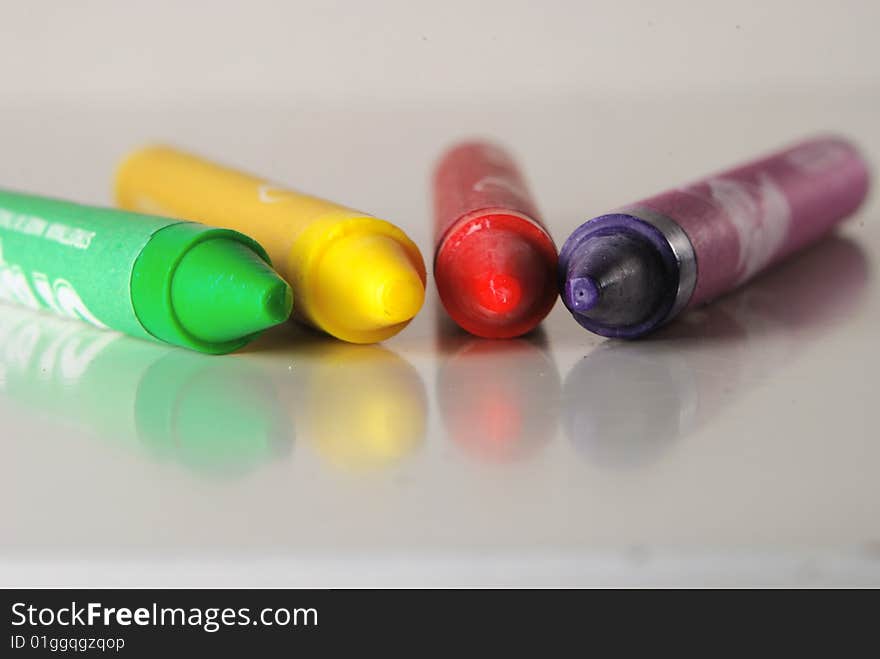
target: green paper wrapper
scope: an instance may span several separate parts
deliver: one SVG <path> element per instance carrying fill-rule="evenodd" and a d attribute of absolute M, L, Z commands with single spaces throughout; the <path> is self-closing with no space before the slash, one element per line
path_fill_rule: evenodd
<path fill-rule="evenodd" d="M 179 220 L 85 206 L 72 203 L 4 191 L 0 191 L 0 299 L 82 320 L 99 327 L 114 329 L 137 337 L 151 338 L 138 319 L 133 306 L 130 287 L 131 274 L 138 256 L 155 233 Z"/>

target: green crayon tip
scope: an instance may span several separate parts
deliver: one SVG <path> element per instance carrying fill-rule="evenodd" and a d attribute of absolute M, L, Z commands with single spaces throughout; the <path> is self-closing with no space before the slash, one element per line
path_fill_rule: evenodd
<path fill-rule="evenodd" d="M 244 346 L 263 330 L 286 321 L 292 309 L 292 295 L 290 287 L 272 268 L 266 253 L 256 242 L 240 233 L 183 222 L 163 228 L 154 234 L 141 252 L 131 276 L 132 301 L 139 320 L 149 334 L 161 340 L 211 354 L 224 354 Z"/>
<path fill-rule="evenodd" d="M 263 330 L 286 320 L 291 311 L 291 289 L 271 268 L 269 256 L 257 242 L 241 233 L 180 220 L 79 205 L 74 203 L 0 190 L 0 295 L 32 308 L 39 308 L 139 337 L 148 338 L 210 354 L 225 354 L 243 347 Z"/>
<path fill-rule="evenodd" d="M 239 339 L 284 322 L 289 318 L 292 308 L 292 295 L 290 287 L 249 247 L 237 241 L 218 238 L 197 244 L 184 255 L 174 274 L 171 287 L 171 301 L 179 322 L 190 333 L 202 341 L 217 343 Z"/>

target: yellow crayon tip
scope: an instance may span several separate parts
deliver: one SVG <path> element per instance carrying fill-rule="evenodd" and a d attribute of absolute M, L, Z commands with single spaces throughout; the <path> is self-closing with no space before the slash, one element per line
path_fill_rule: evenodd
<path fill-rule="evenodd" d="M 385 324 L 394 324 L 410 320 L 417 314 L 424 302 L 425 290 L 418 276 L 389 281 L 381 286 L 381 295 L 380 306 Z"/>
<path fill-rule="evenodd" d="M 425 293 L 424 267 L 421 262 L 415 262 L 411 253 L 393 237 L 377 233 L 356 232 L 337 239 L 329 246 L 321 259 L 316 285 L 316 296 L 327 330 L 334 335 L 354 343 L 369 343 L 384 339 L 398 331 L 416 315 L 424 303 Z"/>

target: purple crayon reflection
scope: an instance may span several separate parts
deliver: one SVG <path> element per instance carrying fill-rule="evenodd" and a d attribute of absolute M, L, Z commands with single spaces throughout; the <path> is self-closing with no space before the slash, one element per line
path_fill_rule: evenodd
<path fill-rule="evenodd" d="M 662 329 L 648 342 L 605 342 L 574 366 L 565 379 L 563 398 L 563 422 L 568 438 L 589 461 L 611 468 L 630 468 L 652 463 L 671 451 L 679 439 L 711 423 L 721 410 L 761 382 L 773 377 L 784 365 L 794 363 L 801 351 L 827 335 L 859 309 L 868 294 L 869 263 L 866 255 L 852 239 L 833 236 L 758 278 L 750 286 L 705 309 L 687 312 L 680 322 Z"/>
<path fill-rule="evenodd" d="M 563 301 L 582 327 L 608 337 L 633 338 L 647 334 L 688 308 L 695 307 L 739 286 L 770 265 L 812 243 L 858 209 L 867 195 L 869 180 L 868 165 L 853 145 L 838 137 L 818 137 L 747 164 L 664 193 L 584 223 L 566 241 L 560 253 L 560 284 Z"/>

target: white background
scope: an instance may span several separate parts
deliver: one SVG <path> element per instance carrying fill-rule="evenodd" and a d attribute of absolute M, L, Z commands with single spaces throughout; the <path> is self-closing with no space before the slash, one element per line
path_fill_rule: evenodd
<path fill-rule="evenodd" d="M 388 102 L 470 98 L 497 95 L 615 93 L 627 94 L 767 90 L 779 91 L 876 89 L 880 66 L 875 39 L 880 9 L 872 0 L 826 2 L 786 0 L 724 2 L 552 0 L 539 2 L 517 0 L 424 2 L 399 0 L 353 1 L 191 1 L 155 0 L 150 3 L 114 0 L 70 2 L 35 0 L 27 2 L 4 2 L 0 58 L 4 89 L 9 96 L 57 93 L 149 99 L 181 100 L 207 94 L 272 95 L 288 98 Z"/>

